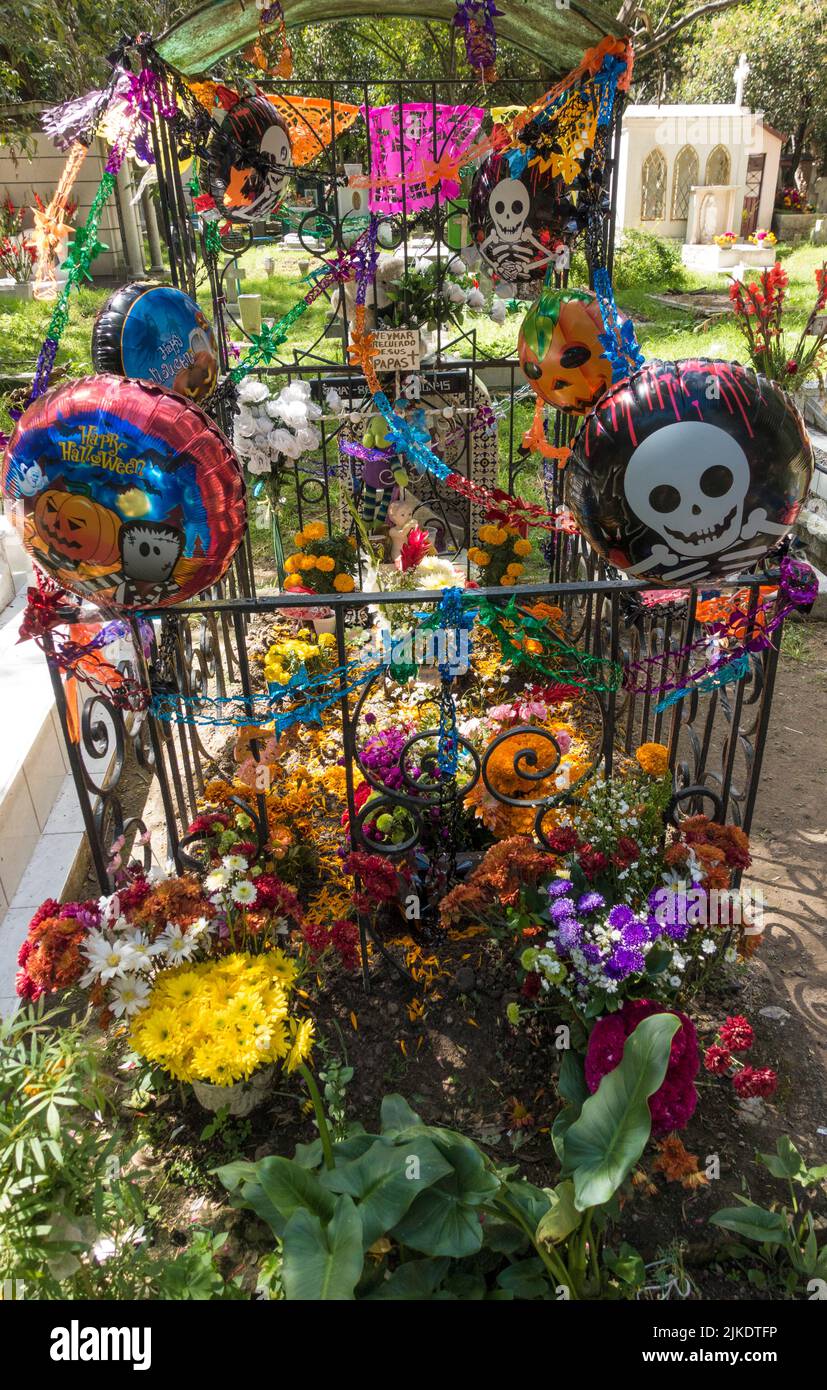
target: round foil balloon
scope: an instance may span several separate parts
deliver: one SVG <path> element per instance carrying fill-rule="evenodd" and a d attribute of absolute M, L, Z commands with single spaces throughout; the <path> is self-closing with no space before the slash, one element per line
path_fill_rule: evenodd
<path fill-rule="evenodd" d="M 206 400 L 214 391 L 218 368 L 217 345 L 208 320 L 195 301 L 182 291 L 171 286 L 134 283 L 116 290 L 96 316 L 92 336 L 92 357 L 96 371 L 154 382 L 198 402 Z"/>
<path fill-rule="evenodd" d="M 282 201 L 292 165 L 291 145 L 286 125 L 272 104 L 264 97 L 253 96 L 242 99 L 233 106 L 211 138 L 205 163 L 205 172 L 208 189 L 219 209 L 232 221 L 247 223 L 263 220 L 272 214 Z"/>
<path fill-rule="evenodd" d="M 197 406 L 159 387 L 114 376 L 100 376 L 67 382 L 36 400 L 19 419 L 3 459 L 2 488 L 13 520 L 34 560 L 60 584 L 82 597 L 120 607 L 163 606 L 189 599 L 222 578 L 245 532 L 246 508 L 242 469 L 225 437 Z"/>
<path fill-rule="evenodd" d="M 469 202 L 471 238 L 484 264 L 496 280 L 498 293 L 506 297 L 532 298 L 539 292 L 546 272 L 554 259 L 568 215 L 562 180 L 525 168 L 517 175 L 512 174 L 508 152 L 493 152 L 484 159 L 473 179 Z"/>
<path fill-rule="evenodd" d="M 585 537 L 600 555 L 631 577 L 666 586 L 723 578 L 751 570 L 792 527 L 809 486 L 815 461 L 799 410 L 782 388 L 738 364 L 702 359 L 673 363 L 654 362 L 605 394 L 579 430 L 565 474 L 567 501 Z"/>
<path fill-rule="evenodd" d="M 526 314 L 518 335 L 518 352 L 521 368 L 537 395 L 560 411 L 575 414 L 585 414 L 611 384 L 612 369 L 598 336 L 605 331 L 599 306 L 593 291 L 546 287 Z"/>

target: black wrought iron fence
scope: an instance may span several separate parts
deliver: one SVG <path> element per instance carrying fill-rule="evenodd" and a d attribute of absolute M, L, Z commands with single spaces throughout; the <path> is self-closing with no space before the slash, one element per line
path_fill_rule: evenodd
<path fill-rule="evenodd" d="M 140 809 L 131 809 L 122 796 L 130 769 L 139 769 L 158 794 L 169 856 L 180 870 L 198 859 L 198 848 L 187 832 L 203 801 L 205 785 L 224 763 L 238 726 L 263 727 L 280 707 L 254 669 L 249 650 L 250 619 L 284 619 L 309 606 L 306 594 L 248 597 L 235 592 L 152 614 L 154 635 L 148 656 L 143 654 L 135 618 L 132 673 L 147 682 L 156 704 L 143 714 L 123 713 L 103 691 L 89 690 L 73 719 L 60 673 L 52 666 L 55 693 L 100 886 L 110 892 L 110 845 L 122 833 L 133 843 L 145 828 Z M 629 689 L 616 681 L 585 680 L 584 693 L 593 727 L 588 763 L 580 779 L 612 774 L 618 758 L 650 740 L 667 744 L 675 787 L 685 808 L 697 810 L 710 795 L 718 813 L 748 830 L 753 816 L 782 630 L 777 627 L 771 644 L 751 657 L 745 677 L 704 694 L 691 686 L 684 699 L 659 709 L 667 667 L 684 677 L 690 669 L 690 647 L 706 631 L 695 619 L 697 592 L 690 590 L 685 601 L 650 607 L 642 602 L 643 584 L 611 580 L 566 537 L 560 567 L 581 566 L 582 578 L 525 585 L 518 590 L 520 608 L 543 600 L 564 610 L 568 640 L 586 657 L 647 673 Z M 561 764 L 562 750 L 553 733 L 533 723 L 510 727 L 481 751 L 460 734 L 457 775 L 446 782 L 436 768 L 438 680 L 433 688 L 435 722 L 409 737 L 400 752 L 393 786 L 381 781 L 360 755 L 368 729 L 363 720 L 368 701 L 381 687 L 387 720 L 391 724 L 406 692 L 380 665 L 357 693 L 348 690 L 344 679 L 324 718 L 340 734 L 351 848 L 399 856 L 415 848 L 439 816 L 452 830 L 452 867 L 466 850 L 457 813 L 479 780 L 494 800 L 532 811 L 534 835 L 544 843 L 546 816 L 577 794 L 575 785 L 548 786 Z M 349 662 L 349 629 L 366 626 L 401 603 L 425 612 L 439 604 L 440 592 L 325 594 L 324 606 L 334 614 L 337 670 Z M 406 809 L 410 831 L 401 842 L 378 844 L 365 831 L 366 810 L 354 798 L 359 773 L 386 806 Z M 240 792 L 262 846 L 268 838 L 267 796 L 255 787 Z M 518 797 L 509 796 L 489 775 L 490 760 L 504 749 L 521 789 Z M 754 613 L 766 575 L 742 578 Z M 514 591 L 482 589 L 474 597 L 504 604 Z M 461 694 L 462 676 L 450 681 L 452 695 Z M 255 759 L 260 751 L 254 737 L 250 746 Z"/>

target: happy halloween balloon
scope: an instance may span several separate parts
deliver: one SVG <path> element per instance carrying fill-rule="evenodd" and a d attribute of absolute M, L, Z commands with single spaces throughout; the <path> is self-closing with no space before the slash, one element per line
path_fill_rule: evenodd
<path fill-rule="evenodd" d="M 518 173 L 514 172 L 524 160 L 517 151 L 492 152 L 483 161 L 473 179 L 469 202 L 471 238 L 487 269 L 496 279 L 497 293 L 504 297 L 533 298 L 540 290 L 546 273 L 555 258 L 555 246 L 560 243 L 569 216 L 563 181 L 537 169 L 525 167 Z"/>
<path fill-rule="evenodd" d="M 814 464 L 812 449 L 798 408 L 780 387 L 740 364 L 700 359 L 673 363 L 654 362 L 608 391 L 580 427 L 566 471 L 566 500 L 587 540 L 603 558 L 632 577 L 656 585 L 670 585 L 736 576 L 754 568 L 793 526 L 810 483 Z"/>
<path fill-rule="evenodd" d="M 172 286 L 134 283 L 114 291 L 96 316 L 92 336 L 92 359 L 97 371 L 153 382 L 198 402 L 208 399 L 215 387 L 218 369 L 217 344 L 208 320 L 195 301 L 182 291 Z"/>
<path fill-rule="evenodd" d="M 116 607 L 164 606 L 191 598 L 223 577 L 246 530 L 246 504 L 242 467 L 219 429 L 197 406 L 159 387 L 110 375 L 70 381 L 38 398 L 20 417 L 3 458 L 2 489 L 12 519 L 36 563 L 64 587 L 85 598 Z"/>
<path fill-rule="evenodd" d="M 208 149 L 204 171 L 207 187 L 217 206 L 231 221 L 246 223 L 267 219 L 282 202 L 292 166 L 291 146 L 286 125 L 272 104 L 264 97 L 252 96 L 241 99 L 230 109 L 221 125 L 212 135 Z"/>
<path fill-rule="evenodd" d="M 598 337 L 605 329 L 596 297 L 592 291 L 546 287 L 527 312 L 518 334 L 518 352 L 521 368 L 537 395 L 557 409 L 572 414 L 585 414 L 612 383 L 612 368 Z"/>

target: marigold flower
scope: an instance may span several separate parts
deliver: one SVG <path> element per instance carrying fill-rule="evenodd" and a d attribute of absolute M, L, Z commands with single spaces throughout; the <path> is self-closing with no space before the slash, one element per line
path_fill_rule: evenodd
<path fill-rule="evenodd" d="M 660 743 L 647 743 L 640 746 L 635 753 L 636 760 L 643 771 L 649 776 L 658 777 L 665 775 L 669 767 L 669 756 L 668 749 Z"/>
<path fill-rule="evenodd" d="M 333 581 L 333 588 L 338 592 L 347 593 L 353 591 L 355 587 L 354 579 L 346 572 L 338 573 Z"/>

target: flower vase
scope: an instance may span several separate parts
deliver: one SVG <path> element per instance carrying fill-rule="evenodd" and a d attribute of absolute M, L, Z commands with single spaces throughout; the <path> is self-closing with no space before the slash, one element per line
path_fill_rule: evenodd
<path fill-rule="evenodd" d="M 324 634 L 331 634 L 335 633 L 336 627 L 336 622 L 335 615 L 331 614 L 328 616 L 313 617 L 312 622 L 317 636 Z"/>
<path fill-rule="evenodd" d="M 207 1082 L 193 1081 L 192 1086 L 195 1097 L 203 1108 L 211 1112 L 226 1110 L 228 1114 L 239 1117 L 247 1116 L 265 1100 L 272 1086 L 274 1075 L 274 1068 L 270 1066 L 257 1071 L 247 1081 L 240 1081 L 226 1086 Z"/>

